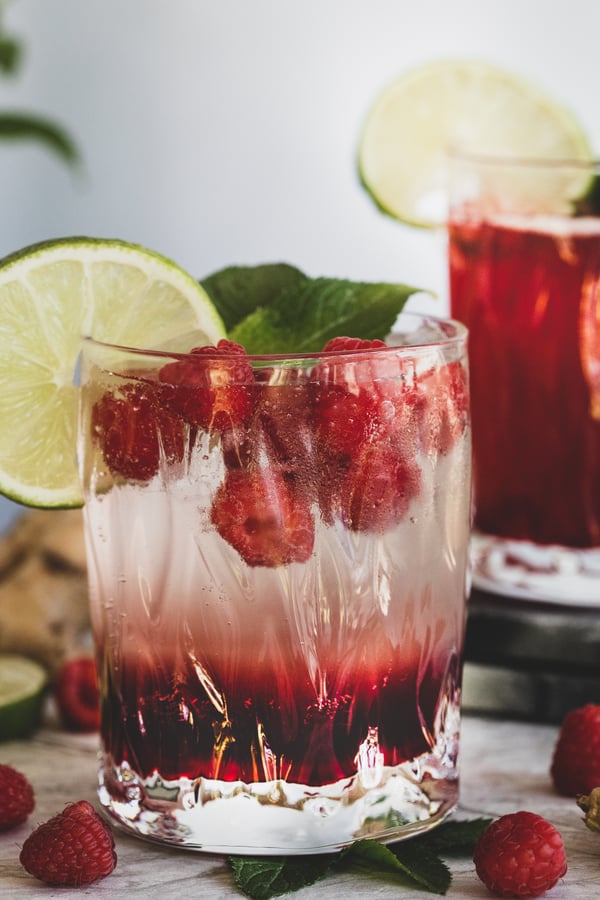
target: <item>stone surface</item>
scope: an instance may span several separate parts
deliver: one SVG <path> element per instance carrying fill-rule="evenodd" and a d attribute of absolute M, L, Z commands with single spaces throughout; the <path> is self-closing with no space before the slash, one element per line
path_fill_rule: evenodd
<path fill-rule="evenodd" d="M 34 880 L 21 867 L 18 860 L 19 848 L 33 827 L 56 813 L 69 801 L 85 798 L 95 803 L 96 738 L 68 735 L 48 726 L 30 741 L 0 743 L 0 761 L 20 768 L 33 783 L 37 799 L 36 809 L 26 824 L 0 836 L 0 894 L 8 900 L 40 900 L 61 896 L 89 896 L 123 900 L 159 897 L 163 900 L 202 896 L 203 900 L 240 896 L 226 864 L 221 857 L 162 848 L 116 833 L 118 866 L 110 877 L 86 889 L 51 889 Z M 564 879 L 547 895 L 554 900 L 586 900 L 600 895 L 600 835 L 589 832 L 574 801 L 554 794 L 548 773 L 557 730 L 556 726 L 464 716 L 461 755 L 462 783 L 460 817 L 494 816 L 526 808 L 547 817 L 562 832 L 570 867 Z M 294 894 L 299 900 L 357 897 L 424 900 L 427 893 L 346 873 L 336 875 Z M 448 860 L 454 879 L 447 897 L 488 899 L 490 895 L 479 881 L 469 859 Z"/>

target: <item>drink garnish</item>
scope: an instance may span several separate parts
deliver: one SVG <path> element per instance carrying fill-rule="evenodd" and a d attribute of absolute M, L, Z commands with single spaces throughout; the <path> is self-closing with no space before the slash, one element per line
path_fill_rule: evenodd
<path fill-rule="evenodd" d="M 451 149 L 460 149 L 476 154 L 512 157 L 591 160 L 592 154 L 586 134 L 575 116 L 542 90 L 525 79 L 498 66 L 477 60 L 443 60 L 406 71 L 381 91 L 369 110 L 359 139 L 358 166 L 362 184 L 382 212 L 414 226 L 429 227 L 445 224 L 447 211 L 446 154 Z M 574 201 L 588 192 L 590 175 L 583 170 L 574 178 L 550 177 L 536 180 L 536 191 L 543 193 L 547 208 L 564 206 L 565 199 Z"/>
<path fill-rule="evenodd" d="M 134 347 L 180 352 L 216 343 L 227 337 L 224 319 L 230 324 L 232 339 L 244 342 L 248 354 L 318 351 L 328 338 L 350 330 L 368 337 L 385 337 L 407 299 L 416 289 L 403 285 L 361 284 L 335 279 L 311 279 L 288 264 L 228 268 L 210 275 L 201 283 L 162 255 L 125 241 L 74 237 L 41 243 L 21 250 L 0 261 L 0 416 L 0 492 L 22 504 L 46 508 L 81 506 L 83 501 L 76 463 L 76 430 L 78 391 L 74 379 L 81 337 L 89 335 L 100 341 Z M 155 465 L 150 434 L 147 455 L 148 466 Z"/>
<path fill-rule="evenodd" d="M 20 503 L 42 507 L 71 507 L 83 504 L 76 463 L 76 429 L 78 394 L 74 379 L 81 338 L 88 334 L 101 341 L 143 347 L 181 349 L 182 335 L 186 342 L 209 343 L 224 337 L 224 326 L 209 297 L 197 281 L 171 261 L 151 251 L 122 241 L 84 238 L 66 238 L 26 248 L 0 261 L 0 491 Z"/>
<path fill-rule="evenodd" d="M 288 287 L 275 297 L 268 306 L 259 306 L 232 329 L 230 338 L 243 344 L 249 353 L 260 354 L 318 352 L 326 342 L 341 335 L 359 336 L 364 339 L 382 339 L 387 336 L 408 299 L 421 290 L 406 284 L 358 282 L 343 279 L 321 278 L 307 278 Z"/>
<path fill-rule="evenodd" d="M 295 891 L 321 880 L 334 871 L 350 871 L 367 879 L 371 875 L 380 881 L 385 878 L 435 894 L 446 894 L 452 882 L 451 871 L 441 857 L 449 855 L 471 855 L 480 836 L 493 820 L 486 818 L 447 822 L 432 831 L 395 844 L 383 845 L 373 839 L 363 839 L 336 853 L 301 857 L 247 857 L 229 856 L 228 860 L 233 872 L 236 884 L 251 900 L 269 900 L 282 894 Z"/>
<path fill-rule="evenodd" d="M 322 277 L 313 278 L 286 264 L 266 264 L 253 267 L 229 267 L 214 273 L 201 281 L 224 322 L 228 322 L 229 338 L 244 345 L 249 354 L 285 354 L 319 352 L 328 341 L 341 335 L 359 336 L 364 339 L 385 339 L 407 301 L 412 295 L 423 292 L 421 288 L 399 283 L 358 282 L 345 279 Z"/>

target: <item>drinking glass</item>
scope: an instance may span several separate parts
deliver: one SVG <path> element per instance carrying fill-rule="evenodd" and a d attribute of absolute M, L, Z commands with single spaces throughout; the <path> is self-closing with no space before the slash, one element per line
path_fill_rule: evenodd
<path fill-rule="evenodd" d="M 597 162 L 503 159 L 453 153 L 450 158 L 449 268 L 451 313 L 468 327 L 472 398 L 474 505 L 473 584 L 493 592 L 538 600 L 597 605 L 600 599 L 600 198 L 598 190 L 600 166 Z"/>
<path fill-rule="evenodd" d="M 364 836 L 389 841 L 424 831 L 444 819 L 457 803 L 461 673 L 470 523 L 470 446 L 466 330 L 456 322 L 405 315 L 387 346 L 362 351 L 344 350 L 293 357 L 250 357 L 230 347 L 174 355 L 83 341 L 79 443 L 93 628 L 101 690 L 102 717 L 99 798 L 108 815 L 126 831 L 160 842 L 212 852 L 294 854 L 332 851 Z"/>

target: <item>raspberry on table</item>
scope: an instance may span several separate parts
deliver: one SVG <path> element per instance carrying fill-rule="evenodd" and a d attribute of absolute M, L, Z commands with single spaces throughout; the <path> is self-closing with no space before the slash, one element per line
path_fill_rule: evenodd
<path fill-rule="evenodd" d="M 574 797 L 578 794 L 588 794 L 595 788 L 600 786 L 600 705 L 588 704 L 568 713 L 563 720 L 554 749 L 550 772 L 556 791 L 561 795 Z"/>
<path fill-rule="evenodd" d="M 169 462 L 182 460 L 184 452 L 184 427 L 180 417 L 162 406 L 159 386 L 149 383 L 139 383 L 129 382 L 113 392 L 107 392 L 95 403 L 92 414 L 92 437 L 101 447 L 107 466 L 114 475 L 133 480 L 148 481 L 157 474 L 162 453 Z"/>
<path fill-rule="evenodd" d="M 537 897 L 552 888 L 567 871 L 567 862 L 562 837 L 556 828 L 540 815 L 527 811 L 519 811 L 499 817 L 481 835 L 476 845 L 473 858 L 478 876 L 491 892 L 502 897 Z"/>
<path fill-rule="evenodd" d="M 86 801 L 79 801 L 69 805 L 61 812 L 34 830 L 24 842 L 19 859 L 26 871 L 47 884 L 77 887 L 88 885 L 110 874 L 115 867 L 117 860 L 114 840 L 111 829 L 98 815 L 91 804 Z"/>
<path fill-rule="evenodd" d="M 24 822 L 33 810 L 35 805 L 35 800 L 32 786 L 24 774 L 9 765 L 0 764 L 0 832 L 10 829 Z"/>
<path fill-rule="evenodd" d="M 55 698 L 62 724 L 69 731 L 86 733 L 99 730 L 100 724 L 100 705 L 96 666 L 92 657 L 83 656 L 67 660 L 61 667 L 58 673 L 55 684 Z"/>
<path fill-rule="evenodd" d="M 252 416 L 254 405 L 254 372 L 244 347 L 233 341 L 221 339 L 217 344 L 194 348 L 184 358 L 167 364 L 160 369 L 159 378 L 168 387 L 164 394 L 170 407 L 191 424 L 209 430 L 225 432 L 235 426 L 246 423 Z"/>

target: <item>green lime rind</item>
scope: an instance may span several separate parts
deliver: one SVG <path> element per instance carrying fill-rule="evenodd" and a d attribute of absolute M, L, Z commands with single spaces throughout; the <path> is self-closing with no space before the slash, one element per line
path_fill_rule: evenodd
<path fill-rule="evenodd" d="M 5 741 L 28 737 L 40 726 L 46 692 L 49 681 L 45 669 L 34 661 L 18 655 L 7 655 L 0 655 L 0 741 Z"/>
<path fill-rule="evenodd" d="M 210 299 L 198 281 L 171 260 L 142 246 L 115 239 L 72 237 L 36 243 L 0 260 L 0 422 L 0 492 L 23 505 L 48 508 L 79 507 L 83 502 L 76 457 L 78 390 L 74 378 L 83 335 L 112 344 L 176 351 L 200 344 L 215 343 L 225 335 L 225 325 Z"/>
<path fill-rule="evenodd" d="M 533 159 L 573 159 L 590 162 L 592 153 L 588 137 L 573 112 L 527 80 L 494 64 L 473 60 L 443 60 L 425 64 L 405 72 L 383 88 L 367 112 L 359 135 L 356 165 L 360 183 L 380 211 L 409 225 L 430 228 L 445 224 L 447 213 L 447 152 L 457 148 L 477 155 L 518 157 Z M 573 184 L 549 177 L 545 191 L 548 208 L 564 208 L 564 190 L 571 201 L 587 189 L 588 180 L 585 174 Z"/>

